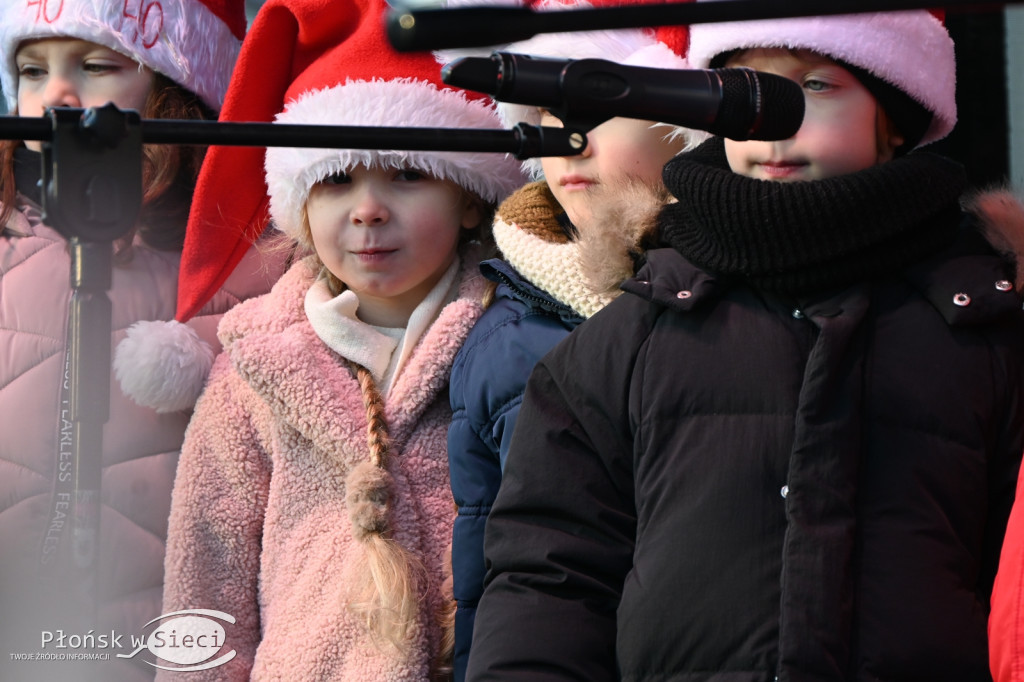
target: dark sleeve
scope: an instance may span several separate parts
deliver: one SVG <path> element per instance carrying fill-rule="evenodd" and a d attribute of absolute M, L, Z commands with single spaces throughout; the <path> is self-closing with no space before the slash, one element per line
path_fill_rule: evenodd
<path fill-rule="evenodd" d="M 482 593 L 485 569 L 483 544 L 485 523 L 501 482 L 501 471 L 530 372 L 542 356 L 569 334 L 569 328 L 559 318 L 534 311 L 506 299 L 499 299 L 480 320 L 456 358 L 451 374 L 450 395 L 453 417 L 448 433 L 448 449 L 452 492 L 458 508 L 452 539 L 453 592 L 457 603 L 455 633 L 455 681 L 464 681 L 477 604 Z"/>
<path fill-rule="evenodd" d="M 624 579 L 631 567 L 635 530 L 632 466 L 633 438 L 628 406 L 629 384 L 635 357 L 631 334 L 615 335 L 609 321 L 616 319 L 610 307 L 579 328 L 538 364 L 528 382 L 500 491 L 487 524 L 485 546 L 488 568 L 485 592 L 478 608 L 468 680 L 585 680 L 589 682 L 618 679 L 615 657 L 616 612 Z M 626 322 L 618 328 L 633 329 Z"/>

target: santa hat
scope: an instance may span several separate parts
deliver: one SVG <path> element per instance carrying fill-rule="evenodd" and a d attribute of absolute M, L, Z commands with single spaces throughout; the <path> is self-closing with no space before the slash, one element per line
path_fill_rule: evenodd
<path fill-rule="evenodd" d="M 696 24 L 691 27 L 689 59 L 694 68 L 706 68 L 713 65 L 715 58 L 740 49 L 775 47 L 811 50 L 862 70 L 908 96 L 931 114 L 931 119 L 920 133 L 919 146 L 938 140 L 949 134 L 956 122 L 956 69 L 954 45 L 942 22 L 936 15 L 925 10 Z"/>
<path fill-rule="evenodd" d="M 274 226 L 297 240 L 302 240 L 301 212 L 312 186 L 327 176 L 363 164 L 372 167 L 414 167 L 458 184 L 494 204 L 525 182 L 517 161 L 505 154 L 342 149 L 214 147 L 208 152 L 200 173 L 188 223 L 178 285 L 176 322 L 161 323 L 161 329 L 132 330 L 118 349 L 114 365 L 125 391 L 139 402 L 166 411 L 188 408 L 201 390 L 210 361 L 197 352 L 191 329 L 182 324 L 195 315 L 214 295 L 273 217 Z M 321 125 L 503 128 L 490 99 L 444 85 L 440 80 L 440 65 L 430 53 L 399 54 L 389 46 L 384 31 L 385 0 L 268 0 L 255 18 L 242 48 L 219 120 Z M 181 369 L 199 363 L 192 377 L 184 376 Z"/>
<path fill-rule="evenodd" d="M 213 110 L 220 109 L 246 27 L 244 0 L 161 0 L 157 1 L 95 0 L 3 0 L 5 7 L 0 25 L 0 52 L 4 60 L 0 81 L 10 110 L 16 105 L 18 75 L 15 58 L 18 47 L 23 41 L 56 37 L 72 37 L 98 44 L 125 55 L 163 75 L 197 95 Z"/>

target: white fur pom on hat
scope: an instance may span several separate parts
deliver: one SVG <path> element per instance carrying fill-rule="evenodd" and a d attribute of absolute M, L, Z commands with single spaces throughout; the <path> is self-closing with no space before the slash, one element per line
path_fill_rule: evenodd
<path fill-rule="evenodd" d="M 56 37 L 71 37 L 99 44 L 131 58 L 168 78 L 197 95 L 212 109 L 220 110 L 246 27 L 244 0 L 161 0 L 157 2 L 129 2 L 125 0 L 64 0 L 57 2 L 42 0 L 5 0 L 0 27 L 0 54 L 4 55 L 0 81 L 10 110 L 16 105 L 18 74 L 14 57 L 18 47 L 23 41 Z"/>
<path fill-rule="evenodd" d="M 168 322 L 160 321 L 142 321 L 129 327 L 124 338 L 117 346 L 113 363 L 113 369 L 124 393 L 141 405 L 154 408 L 159 414 L 191 409 L 200 395 L 213 362 L 214 354 L 210 346 L 189 326 L 173 320 Z"/>
<path fill-rule="evenodd" d="M 908 11 L 695 24 L 691 28 L 689 59 L 694 68 L 708 68 L 716 56 L 742 49 L 775 47 L 810 50 L 862 69 L 895 87 L 926 108 L 932 115 L 932 120 L 919 145 L 942 139 L 954 128 L 957 119 L 956 98 L 956 65 L 953 41 L 940 20 L 927 10 Z"/>

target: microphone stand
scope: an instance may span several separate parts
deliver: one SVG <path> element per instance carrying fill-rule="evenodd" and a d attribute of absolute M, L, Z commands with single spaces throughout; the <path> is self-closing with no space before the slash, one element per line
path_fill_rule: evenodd
<path fill-rule="evenodd" d="M 112 304 L 108 294 L 112 284 L 113 242 L 128 233 L 137 220 L 142 202 L 142 143 L 454 151 L 508 153 L 520 159 L 542 156 L 569 156 L 581 153 L 587 144 L 585 130 L 521 125 L 509 130 L 296 125 L 141 119 L 136 111 L 123 111 L 110 104 L 95 109 L 53 108 L 38 118 L 0 116 L 0 139 L 42 140 L 42 197 L 44 221 L 67 238 L 71 258 L 66 367 L 60 448 L 54 498 L 56 509 L 70 509 L 64 528 L 70 527 L 70 549 L 62 531 L 53 559 L 42 558 L 43 573 L 59 580 L 59 595 L 71 599 L 70 619 L 81 618 L 71 632 L 83 631 L 95 621 L 98 547 L 100 526 L 103 425 L 109 420 L 111 352 Z"/>
<path fill-rule="evenodd" d="M 571 10 L 535 11 L 526 7 L 509 7 L 471 6 L 448 9 L 390 9 L 386 17 L 386 34 L 395 50 L 405 52 L 505 45 L 527 39 L 537 34 L 579 31 L 593 31 L 743 20 L 769 19 L 802 16 L 847 14 L 935 8 L 936 0 L 830 0 L 826 3 L 816 0 L 724 0 L 713 2 L 659 3 Z M 941 4 L 946 11 L 993 11 L 1007 4 L 1020 3 L 1024 0 L 1004 0 L 1000 3 L 975 0 L 944 0 Z"/>
<path fill-rule="evenodd" d="M 67 413 L 62 416 L 60 456 L 55 493 L 56 507 L 69 508 L 70 549 L 65 541 L 58 543 L 53 566 L 44 560 L 42 567 L 50 578 L 57 578 L 57 594 L 70 600 L 67 612 L 73 627 L 93 624 L 96 611 L 97 574 L 96 567 L 99 541 L 102 429 L 109 417 L 112 308 L 107 292 L 111 287 L 113 241 L 129 232 L 137 219 L 142 199 L 141 173 L 142 149 L 138 113 L 120 111 L 111 106 L 95 109 L 49 109 L 39 122 L 47 125 L 49 135 L 42 145 L 42 199 L 44 220 L 68 239 L 71 294 L 68 315 L 66 366 L 63 389 Z"/>
<path fill-rule="evenodd" d="M 211 146 L 233 146 L 416 150 L 462 152 L 507 153 L 521 160 L 544 156 L 568 156 L 581 154 L 587 142 L 580 129 L 535 126 L 523 123 L 506 130 L 482 129 L 310 125 L 145 119 L 140 121 L 141 142 L 148 144 L 189 144 Z M 51 126 L 45 119 L 0 116 L 0 139 L 49 140 L 52 134 Z M 83 109 L 68 109 L 82 115 Z"/>

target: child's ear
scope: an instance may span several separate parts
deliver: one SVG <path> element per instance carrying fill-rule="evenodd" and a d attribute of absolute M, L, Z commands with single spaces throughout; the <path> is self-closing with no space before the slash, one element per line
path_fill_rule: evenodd
<path fill-rule="evenodd" d="M 463 208 L 461 224 L 461 228 L 470 230 L 479 227 L 483 219 L 483 213 L 478 201 L 472 196 L 467 193 L 463 199 L 464 203 Z"/>
<path fill-rule="evenodd" d="M 904 136 L 897 131 L 893 131 L 890 136 L 889 143 L 892 149 L 898 149 L 904 145 L 906 140 Z"/>

